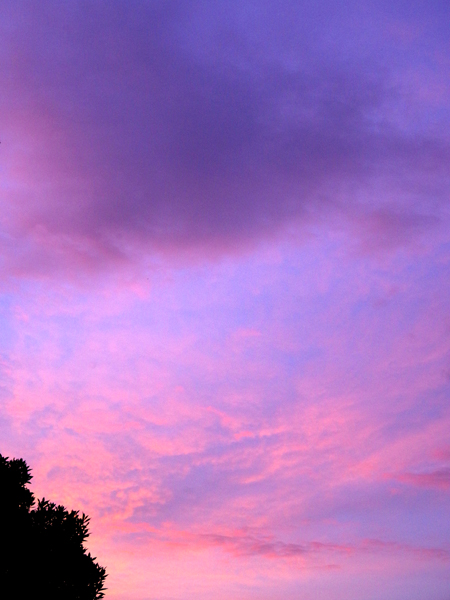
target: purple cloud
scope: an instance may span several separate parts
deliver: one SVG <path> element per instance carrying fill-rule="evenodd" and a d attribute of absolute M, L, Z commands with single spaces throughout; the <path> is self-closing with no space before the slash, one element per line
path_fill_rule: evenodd
<path fill-rule="evenodd" d="M 426 53 L 427 33 L 435 31 L 449 14 L 438 6 L 423 29 L 420 6 L 413 26 L 422 26 L 412 45 L 401 44 L 392 31 L 399 18 L 410 20 L 398 5 L 386 13 L 371 4 L 362 10 L 352 3 L 332 8 L 325 2 L 302 6 L 286 2 L 281 12 L 272 2 L 221 3 L 212 10 L 203 2 L 118 2 L 62 3 L 46 0 L 38 5 L 32 2 L 8 3 L 3 7 L 2 62 L 4 129 L 2 150 L 11 205 L 8 232 L 34 240 L 40 250 L 33 261 L 58 263 L 58 254 L 72 256 L 79 266 L 119 260 L 134 243 L 169 252 L 208 246 L 210 253 L 245 245 L 295 224 L 356 212 L 358 205 L 373 232 L 373 245 L 403 244 L 417 231 L 432 225 L 431 208 L 448 196 L 447 168 L 450 146 L 439 125 L 445 106 L 421 107 L 421 98 L 403 81 L 416 63 L 418 74 Z M 31 258 L 22 258 L 25 270 L 34 269 Z M 436 53 L 439 49 L 439 36 L 435 36 Z"/>

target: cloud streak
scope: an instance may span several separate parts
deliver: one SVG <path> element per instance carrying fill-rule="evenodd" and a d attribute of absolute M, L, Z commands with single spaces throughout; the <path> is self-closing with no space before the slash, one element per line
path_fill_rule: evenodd
<path fill-rule="evenodd" d="M 396 554 L 411 553 L 425 560 L 433 560 L 437 559 L 446 562 L 450 561 L 450 552 L 441 548 L 428 548 L 411 546 L 394 542 L 387 542 L 380 540 L 364 540 L 358 544 L 337 544 L 315 541 L 302 544 L 284 542 L 267 537 L 260 537 L 248 535 L 221 535 L 207 534 L 198 536 L 200 543 L 215 545 L 222 547 L 233 554 L 239 556 L 261 556 L 271 559 L 286 559 L 307 557 L 309 555 L 318 555 L 322 554 L 331 555 L 335 553 L 346 556 L 362 553 L 391 553 Z M 336 564 L 334 568 L 340 568 Z M 324 567 L 329 568 L 330 564 Z"/>
<path fill-rule="evenodd" d="M 406 473 L 402 474 L 398 477 L 399 481 L 407 483 L 411 485 L 427 488 L 435 488 L 445 490 L 450 489 L 450 467 L 424 473 Z"/>

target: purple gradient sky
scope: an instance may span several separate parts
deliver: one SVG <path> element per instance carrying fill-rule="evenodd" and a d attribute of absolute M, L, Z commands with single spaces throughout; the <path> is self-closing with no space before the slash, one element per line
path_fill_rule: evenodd
<path fill-rule="evenodd" d="M 25 458 L 33 468 L 35 493 L 88 513 L 92 520 L 91 548 L 109 572 L 107 597 L 113 600 L 450 600 L 450 180 L 450 6 L 448 2 L 212 1 L 3 0 L 0 5 L 0 409 L 1 454 Z"/>

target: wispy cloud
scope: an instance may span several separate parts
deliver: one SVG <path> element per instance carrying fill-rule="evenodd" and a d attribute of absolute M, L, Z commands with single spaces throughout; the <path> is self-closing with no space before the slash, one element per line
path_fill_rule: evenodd
<path fill-rule="evenodd" d="M 414 473 L 405 473 L 398 475 L 398 480 L 415 486 L 427 488 L 435 488 L 445 490 L 450 489 L 450 468 L 444 468 L 430 472 Z"/>

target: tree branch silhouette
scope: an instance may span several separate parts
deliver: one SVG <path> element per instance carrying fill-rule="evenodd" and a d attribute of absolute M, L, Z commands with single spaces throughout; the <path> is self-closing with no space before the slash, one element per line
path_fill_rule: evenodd
<path fill-rule="evenodd" d="M 30 469 L 23 459 L 9 459 L 0 455 L 0 580 L 2 584 L 2 597 L 6 600 L 23 600 L 40 596 L 48 600 L 100 600 L 104 597 L 106 570 L 100 566 L 86 549 L 84 544 L 89 535 L 89 517 L 74 510 L 68 511 L 64 506 L 55 504 L 43 498 L 36 503 L 34 495 L 27 487 L 32 478 Z"/>

